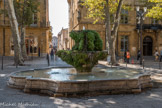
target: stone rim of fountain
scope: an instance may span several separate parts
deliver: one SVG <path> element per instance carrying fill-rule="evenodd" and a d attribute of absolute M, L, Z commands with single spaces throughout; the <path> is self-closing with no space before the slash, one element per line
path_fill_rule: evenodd
<path fill-rule="evenodd" d="M 11 73 L 9 81 L 7 82 L 8 86 L 15 88 L 22 89 L 27 93 L 30 93 L 34 91 L 37 91 L 37 93 L 43 93 L 58 97 L 75 96 L 89 95 L 93 96 L 97 94 L 99 95 L 106 94 L 114 94 L 133 93 L 138 93 L 142 92 L 142 89 L 149 88 L 150 88 L 153 86 L 151 81 L 150 74 L 145 74 L 145 73 L 137 75 L 135 78 L 130 78 L 112 79 L 92 80 L 85 80 L 73 81 L 75 80 L 67 81 L 59 81 L 47 78 L 34 78 L 31 76 L 16 76 L 16 73 L 30 71 L 38 70 L 42 70 L 54 68 L 67 68 L 67 67 L 46 67 L 48 68 L 35 69 L 31 69 L 23 71 L 19 71 Z M 99 87 L 95 87 L 96 85 L 101 86 Z M 121 85 L 117 84 L 120 83 L 121 83 Z M 73 67 L 69 67 L 68 68 L 72 68 Z"/>

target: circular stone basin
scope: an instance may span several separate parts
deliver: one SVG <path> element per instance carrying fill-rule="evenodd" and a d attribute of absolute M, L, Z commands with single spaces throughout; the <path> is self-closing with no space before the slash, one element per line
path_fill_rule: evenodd
<path fill-rule="evenodd" d="M 150 80 L 150 75 L 146 74 L 141 70 L 119 68 L 108 68 L 94 67 L 92 71 L 93 72 L 77 73 L 75 69 L 76 68 L 58 68 L 38 69 L 19 72 L 18 72 L 11 74 L 8 84 L 9 86 L 19 88 L 24 90 L 24 92 L 36 92 L 45 93 L 56 96 L 68 96 L 89 95 L 109 94 L 130 93 L 140 93 L 143 88 L 152 87 L 151 78 Z"/>

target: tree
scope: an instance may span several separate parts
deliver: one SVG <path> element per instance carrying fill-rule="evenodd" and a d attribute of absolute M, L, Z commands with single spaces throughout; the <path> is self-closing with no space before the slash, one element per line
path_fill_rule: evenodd
<path fill-rule="evenodd" d="M 39 4 L 37 0 L 14 0 L 14 4 L 16 15 L 17 19 L 18 17 L 18 22 L 20 26 L 21 38 L 21 46 L 22 54 L 23 58 L 27 58 L 26 48 L 25 43 L 25 34 L 26 26 L 30 26 L 32 23 L 36 23 L 37 21 L 37 12 L 39 11 L 38 8 Z"/>
<path fill-rule="evenodd" d="M 123 2 L 125 0 L 83 0 L 83 5 L 87 7 L 89 14 L 88 12 L 88 17 L 94 19 L 94 23 L 95 23 L 101 20 L 104 20 L 106 25 L 106 43 L 108 43 L 107 46 L 108 52 L 111 56 L 111 60 L 112 64 L 116 64 L 115 47 L 117 35 L 117 32 L 120 20 L 120 13 L 122 8 Z M 110 21 L 110 17 L 113 13 L 114 16 L 113 21 L 113 25 L 111 25 Z"/>
<path fill-rule="evenodd" d="M 22 55 L 21 54 L 20 39 L 19 35 L 18 24 L 14 9 L 13 0 L 7 0 L 7 9 L 10 22 L 11 26 L 12 36 L 13 36 L 14 48 L 14 61 L 15 65 L 22 65 L 23 63 Z"/>
<path fill-rule="evenodd" d="M 148 3 L 149 3 L 151 8 L 148 9 L 148 12 L 146 16 L 149 17 L 160 20 L 162 20 L 162 0 L 149 0 Z"/>

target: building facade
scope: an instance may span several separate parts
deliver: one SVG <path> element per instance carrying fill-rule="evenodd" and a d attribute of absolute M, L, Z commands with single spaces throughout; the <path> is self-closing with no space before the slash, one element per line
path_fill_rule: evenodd
<path fill-rule="evenodd" d="M 123 3 L 132 7 L 130 8 L 132 9 L 128 10 L 122 9 L 121 14 L 121 19 L 118 31 L 118 34 L 116 44 L 116 52 L 118 56 L 122 56 L 124 55 L 124 51 L 129 50 L 132 57 L 133 56 L 137 56 L 138 49 L 139 51 L 140 49 L 140 39 L 139 26 L 136 16 L 137 18 L 136 6 L 140 6 L 142 9 L 143 5 L 143 4 L 137 0 L 128 0 Z M 82 30 L 84 25 L 85 29 L 88 29 L 97 31 L 100 35 L 103 41 L 103 49 L 107 48 L 106 47 L 105 41 L 106 39 L 105 29 L 105 25 L 102 21 L 98 22 L 95 24 L 93 24 L 93 20 L 91 19 L 86 18 L 87 14 L 87 10 L 84 6 L 80 5 L 80 0 L 68 0 L 69 8 L 69 32 L 73 30 Z M 142 41 L 143 55 L 146 56 L 153 56 L 156 49 L 157 50 L 159 51 L 162 50 L 162 22 L 154 19 L 149 18 L 145 18 L 142 29 Z M 70 49 L 74 45 L 74 41 L 69 37 Z"/>
<path fill-rule="evenodd" d="M 40 54 L 44 55 L 48 52 L 49 48 L 49 38 L 51 30 L 51 29 L 49 21 L 49 7 L 48 0 L 38 0 L 38 1 L 40 4 L 38 8 L 39 8 L 39 12 L 35 15 L 33 15 L 33 21 L 35 18 L 39 20 L 32 22 L 34 23 L 27 27 L 26 28 L 26 32 L 25 41 L 27 53 L 29 55 L 38 55 L 38 53 L 42 53 Z M 12 56 L 14 53 L 13 49 L 14 47 L 12 35 L 10 27 L 10 24 L 9 19 L 2 14 L 1 16 L 0 14 L 0 55 L 2 55 L 4 50 L 5 57 L 6 56 Z M 0 3 L 0 8 L 4 9 L 4 5 L 6 7 L 4 4 L 4 0 L 1 0 Z M 6 29 L 5 30 L 5 31 L 2 30 Z M 5 24 L 4 22 L 5 19 Z M 4 34 L 6 35 L 3 35 Z"/>
<path fill-rule="evenodd" d="M 55 35 L 52 39 L 52 44 L 54 49 L 57 49 L 58 45 L 58 39 Z"/>
<path fill-rule="evenodd" d="M 69 33 L 68 35 L 69 32 L 67 28 L 66 29 L 62 28 L 62 29 L 58 34 L 58 50 L 68 50 L 69 48 L 69 39 L 68 37 Z"/>

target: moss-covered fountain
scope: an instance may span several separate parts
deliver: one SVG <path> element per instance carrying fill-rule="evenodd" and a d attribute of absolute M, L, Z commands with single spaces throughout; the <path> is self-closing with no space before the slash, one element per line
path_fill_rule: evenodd
<path fill-rule="evenodd" d="M 95 66 L 98 62 L 98 60 L 102 60 L 106 58 L 107 52 L 102 51 L 102 41 L 98 33 L 94 31 L 90 30 L 85 30 L 81 31 L 73 31 L 70 35 L 73 40 L 75 40 L 75 44 L 72 51 L 58 51 L 57 54 L 61 59 L 71 65 L 75 68 L 63 67 L 65 68 L 57 67 L 52 67 L 41 69 L 36 69 L 18 72 L 12 73 L 7 84 L 11 87 L 22 89 L 24 92 L 29 93 L 33 92 L 44 93 L 49 94 L 55 96 L 66 96 L 64 97 L 71 96 L 90 96 L 108 94 L 134 93 L 139 93 L 145 88 L 152 86 L 150 75 L 146 74 L 141 70 L 130 69 L 126 69 L 121 67 L 115 67 L 111 68 L 104 66 Z"/>
<path fill-rule="evenodd" d="M 106 58 L 107 56 L 107 52 L 104 52 L 102 51 L 103 43 L 98 33 L 94 31 L 90 30 L 84 30 L 80 31 L 74 31 L 70 33 L 71 38 L 74 40 L 75 40 L 75 44 L 72 49 L 72 51 L 66 51 L 62 50 L 57 52 L 57 54 L 62 60 L 71 65 L 78 71 L 76 72 L 91 72 L 92 68 L 97 64 L 98 64 L 98 60 L 102 60 Z"/>

